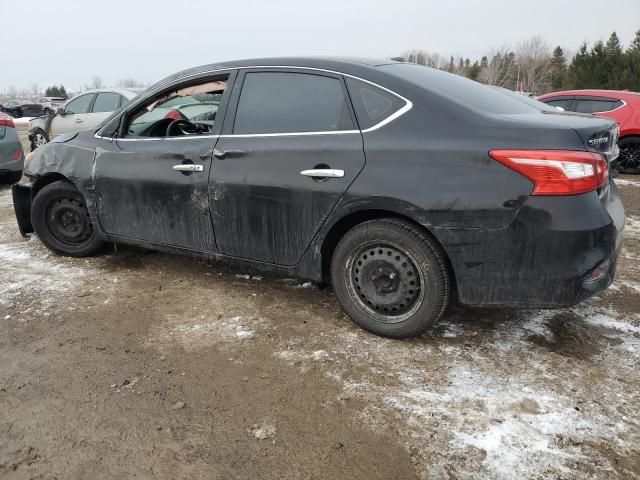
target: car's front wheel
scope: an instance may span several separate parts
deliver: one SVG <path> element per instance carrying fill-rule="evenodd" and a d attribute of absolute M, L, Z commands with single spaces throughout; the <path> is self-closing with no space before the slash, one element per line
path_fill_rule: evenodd
<path fill-rule="evenodd" d="M 102 247 L 103 243 L 97 236 L 83 197 L 79 191 L 70 183 L 63 181 L 57 181 L 43 187 L 36 195 L 31 206 L 31 220 L 35 231 L 43 243 L 51 250 L 60 255 L 75 257 L 89 256 L 96 252 Z"/>
<path fill-rule="evenodd" d="M 49 142 L 49 139 L 47 133 L 43 129 L 39 128 L 35 128 L 30 132 L 31 146 L 31 151 L 33 151 L 37 148 Z"/>
<path fill-rule="evenodd" d="M 616 166 L 617 170 L 621 173 L 628 174 L 640 174 L 640 137 L 630 137 L 622 139 L 619 143 L 620 153 Z"/>
<path fill-rule="evenodd" d="M 381 219 L 364 222 L 346 233 L 337 246 L 332 259 L 331 272 L 332 283 L 337 297 L 345 310 L 355 323 L 368 330 L 380 335 L 399 338 L 418 335 L 434 324 L 446 309 L 449 300 L 450 284 L 444 254 L 441 249 L 429 236 L 409 223 L 395 219 Z"/>

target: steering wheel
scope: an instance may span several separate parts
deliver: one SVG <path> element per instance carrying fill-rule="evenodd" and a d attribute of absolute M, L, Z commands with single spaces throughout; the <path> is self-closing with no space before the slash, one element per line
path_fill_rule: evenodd
<path fill-rule="evenodd" d="M 197 126 L 187 120 L 180 119 L 172 121 L 167 127 L 165 134 L 167 137 L 176 136 L 196 134 L 199 132 Z"/>

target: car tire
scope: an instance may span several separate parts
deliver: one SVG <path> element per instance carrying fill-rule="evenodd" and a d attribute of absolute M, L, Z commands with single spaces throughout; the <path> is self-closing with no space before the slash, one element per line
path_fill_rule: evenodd
<path fill-rule="evenodd" d="M 405 221 L 390 218 L 367 221 L 356 226 L 346 233 L 337 246 L 332 257 L 331 268 L 331 277 L 334 290 L 339 301 L 352 320 L 365 329 L 382 336 L 397 338 L 416 336 L 435 324 L 448 306 L 450 293 L 450 280 L 444 253 L 437 243 L 427 234 Z"/>
<path fill-rule="evenodd" d="M 616 163 L 616 168 L 620 173 L 627 174 L 640 174 L 640 137 L 627 137 L 619 141 L 620 155 Z"/>
<path fill-rule="evenodd" d="M 47 134 L 43 129 L 39 128 L 34 128 L 30 133 L 29 137 L 31 141 L 31 151 L 33 151 L 39 147 L 49 142 L 49 138 Z"/>
<path fill-rule="evenodd" d="M 59 255 L 74 257 L 82 257 L 89 256 L 95 253 L 103 246 L 103 242 L 98 238 L 87 209 L 83 196 L 73 185 L 65 181 L 56 181 L 42 188 L 36 195 L 32 203 L 31 212 L 31 219 L 34 230 L 45 246 Z"/>

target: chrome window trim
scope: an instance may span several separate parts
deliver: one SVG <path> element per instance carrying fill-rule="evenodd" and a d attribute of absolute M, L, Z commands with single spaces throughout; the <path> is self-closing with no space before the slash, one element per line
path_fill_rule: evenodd
<path fill-rule="evenodd" d="M 606 113 L 613 112 L 624 107 L 628 104 L 622 99 L 610 97 L 599 97 L 605 99 L 612 99 L 622 102 L 622 105 L 614 109 L 610 110 L 591 112 L 591 114 Z M 574 101 L 580 101 L 578 100 L 586 101 L 597 101 L 593 99 L 598 97 L 592 95 L 586 96 L 587 95 L 581 97 L 580 95 L 575 95 Z M 574 111 L 574 113 L 585 113 L 581 112 Z M 589 98 L 584 98 L 585 97 L 591 97 Z"/>
<path fill-rule="evenodd" d="M 163 137 L 141 138 L 118 138 L 118 141 L 138 141 L 159 140 L 209 138 L 219 137 L 222 138 L 239 138 L 293 136 L 334 135 L 360 133 L 369 133 L 379 129 L 390 123 L 406 113 L 413 108 L 413 103 L 408 99 L 390 89 L 363 78 L 333 70 L 311 67 L 272 65 L 257 65 L 253 66 L 232 67 L 205 71 L 192 74 L 173 81 L 167 82 L 157 87 L 143 98 L 148 98 L 175 82 L 180 82 L 188 79 L 194 77 L 236 70 L 261 69 L 288 69 L 305 70 L 328 73 L 358 80 L 371 85 L 389 93 L 399 98 L 406 103 L 404 106 L 392 114 L 373 126 L 363 130 L 346 130 L 311 132 L 292 132 L 272 133 L 250 134 L 232 134 L 205 136 L 183 137 Z M 142 98 L 136 102 L 131 104 L 122 114 L 126 113 L 138 105 L 143 100 Z M 97 131 L 94 135 L 95 138 L 112 139 L 108 137 L 102 137 Z"/>

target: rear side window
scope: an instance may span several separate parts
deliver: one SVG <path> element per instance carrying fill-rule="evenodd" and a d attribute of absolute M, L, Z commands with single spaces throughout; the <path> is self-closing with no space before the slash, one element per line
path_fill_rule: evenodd
<path fill-rule="evenodd" d="M 405 101 L 393 94 L 370 84 L 353 78 L 347 78 L 347 84 L 354 107 L 360 128 L 366 130 L 382 122 L 388 118 L 406 105 Z"/>
<path fill-rule="evenodd" d="M 426 88 L 430 91 L 453 102 L 481 111 L 497 114 L 516 114 L 539 113 L 539 108 L 528 105 L 519 100 L 503 94 L 483 84 L 460 76 L 436 69 L 414 64 L 397 63 L 377 67 L 386 72 L 422 88 Z"/>
<path fill-rule="evenodd" d="M 620 100 L 607 98 L 597 99 L 582 99 L 578 98 L 576 101 L 575 111 L 582 113 L 597 113 L 611 111 L 623 105 L 623 104 Z"/>
<path fill-rule="evenodd" d="M 238 104 L 233 132 L 237 134 L 295 133 L 350 130 L 354 128 L 341 82 L 336 78 L 304 73 L 259 72 L 246 74 Z"/>
<path fill-rule="evenodd" d="M 120 95 L 115 93 L 106 92 L 104 93 L 99 93 L 97 96 L 92 109 L 93 113 L 108 112 L 112 112 L 118 109 L 120 105 L 121 97 Z"/>
<path fill-rule="evenodd" d="M 72 101 L 66 106 L 64 110 L 68 113 L 79 114 L 83 114 L 88 112 L 91 102 L 96 94 L 88 94 L 79 97 Z"/>

